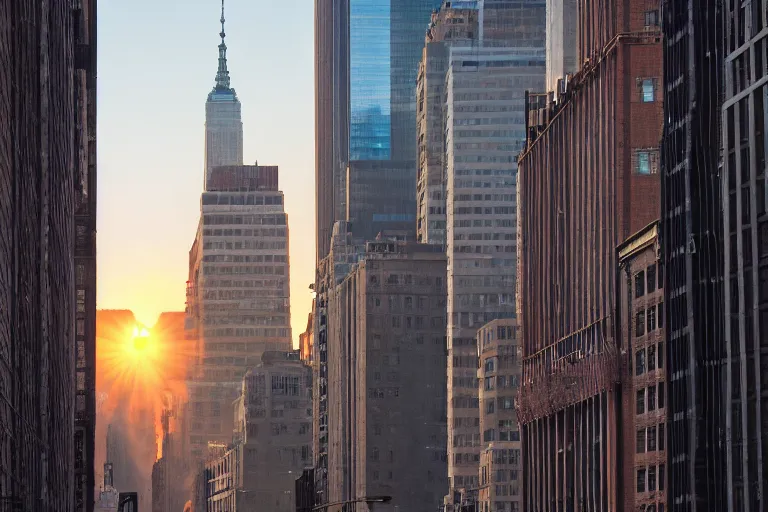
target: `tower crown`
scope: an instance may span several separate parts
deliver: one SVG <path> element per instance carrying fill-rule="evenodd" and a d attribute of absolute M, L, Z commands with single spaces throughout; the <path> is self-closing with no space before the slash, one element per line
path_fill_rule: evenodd
<path fill-rule="evenodd" d="M 229 72 L 227 68 L 227 60 L 226 53 L 227 47 L 225 43 L 225 31 L 224 0 L 222 0 L 221 15 L 220 21 L 221 23 L 221 33 L 220 31 L 221 42 L 219 46 L 218 69 L 216 76 L 216 82 L 215 89 L 219 90 L 224 89 L 230 89 L 230 79 Z"/>

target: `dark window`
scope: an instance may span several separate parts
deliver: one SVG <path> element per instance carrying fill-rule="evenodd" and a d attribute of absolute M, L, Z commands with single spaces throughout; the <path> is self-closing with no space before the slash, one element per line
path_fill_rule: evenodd
<path fill-rule="evenodd" d="M 652 411 L 656 409 L 656 394 L 657 390 L 655 386 L 650 386 L 647 390 L 647 407 L 648 411 Z"/>
<path fill-rule="evenodd" d="M 652 492 L 656 490 L 656 467 L 651 465 L 648 469 L 648 492 Z"/>
<path fill-rule="evenodd" d="M 657 305 L 657 318 L 658 328 L 663 328 L 664 324 L 664 305 L 665 304 L 661 303 Z"/>
<path fill-rule="evenodd" d="M 646 486 L 646 469 L 637 469 L 637 492 L 640 493 L 645 492 Z"/>
<path fill-rule="evenodd" d="M 665 407 L 665 389 L 664 382 L 660 382 L 658 385 L 658 408 L 661 409 Z"/>
<path fill-rule="evenodd" d="M 648 427 L 647 432 L 647 451 L 649 452 L 656 451 L 656 426 L 651 426 L 653 427 Z"/>
<path fill-rule="evenodd" d="M 645 349 L 641 349 L 636 352 L 635 363 L 635 376 L 639 376 L 645 373 L 646 369 Z"/>
<path fill-rule="evenodd" d="M 659 25 L 659 10 L 651 10 L 645 12 L 645 27 L 652 28 L 650 27 L 655 27 Z"/>
<path fill-rule="evenodd" d="M 645 335 L 645 311 L 639 311 L 636 315 L 635 335 L 638 337 Z"/>
<path fill-rule="evenodd" d="M 661 261 L 658 264 L 658 288 L 661 289 L 664 287 L 664 265 Z"/>
<path fill-rule="evenodd" d="M 647 348 L 647 361 L 648 371 L 654 371 L 656 368 L 656 349 L 655 345 L 652 345 Z"/>
<path fill-rule="evenodd" d="M 654 264 L 648 267 L 646 271 L 647 292 L 650 293 L 655 291 L 657 282 L 656 273 L 656 265 Z"/>
<path fill-rule="evenodd" d="M 662 423 L 658 425 L 658 447 L 659 451 L 664 451 L 665 449 L 665 425 L 666 424 Z M 661 487 L 661 483 L 660 481 L 660 485 Z M 661 474 L 660 477 L 662 476 Z"/>
<path fill-rule="evenodd" d="M 645 277 L 644 272 L 640 272 L 635 275 L 635 298 L 639 298 L 645 294 Z"/>
<path fill-rule="evenodd" d="M 636 392 L 636 414 L 640 415 L 645 412 L 645 389 L 641 389 Z"/>
<path fill-rule="evenodd" d="M 666 465 L 662 464 L 658 466 L 658 485 L 659 491 L 665 491 L 665 466 Z M 663 512 L 663 505 L 659 505 L 659 512 Z"/>
<path fill-rule="evenodd" d="M 664 366 L 664 346 L 663 342 L 659 342 L 658 344 L 657 357 L 657 367 L 661 370 Z"/>
<path fill-rule="evenodd" d="M 636 436 L 636 453 L 640 454 L 646 452 L 646 431 L 644 428 L 637 431 Z"/>

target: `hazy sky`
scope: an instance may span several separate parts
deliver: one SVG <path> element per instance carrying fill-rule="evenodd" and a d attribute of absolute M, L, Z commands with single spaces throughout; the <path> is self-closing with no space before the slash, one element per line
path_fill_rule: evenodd
<path fill-rule="evenodd" d="M 184 310 L 189 251 L 196 231 L 203 172 L 205 100 L 214 83 L 217 67 L 220 0 L 136 0 L 99 2 L 98 18 L 98 308 L 132 309 L 139 320 L 152 325 L 161 311 Z M 280 166 L 280 187 L 285 193 L 290 233 L 292 327 L 294 340 L 304 330 L 311 302 L 308 286 L 314 279 L 314 163 L 313 0 L 226 0 L 228 61 L 232 84 L 241 100 L 244 129 L 244 163 Z"/>

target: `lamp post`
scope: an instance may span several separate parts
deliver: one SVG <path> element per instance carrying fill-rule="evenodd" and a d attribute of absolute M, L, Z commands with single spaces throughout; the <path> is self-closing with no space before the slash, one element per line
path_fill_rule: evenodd
<path fill-rule="evenodd" d="M 368 496 L 354 499 L 319 505 L 312 508 L 312 512 L 326 510 L 330 507 L 335 506 L 343 506 L 356 503 L 366 503 L 371 510 L 375 503 L 388 503 L 392 500 L 392 496 Z"/>

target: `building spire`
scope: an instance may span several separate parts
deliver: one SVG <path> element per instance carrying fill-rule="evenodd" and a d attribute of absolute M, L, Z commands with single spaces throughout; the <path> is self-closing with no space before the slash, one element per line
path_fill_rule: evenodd
<path fill-rule="evenodd" d="M 221 42 L 219 46 L 218 71 L 216 77 L 216 89 L 230 89 L 230 79 L 227 67 L 227 62 L 226 53 L 227 47 L 225 43 L 225 32 L 224 25 L 225 21 L 224 12 L 224 0 L 222 0 L 221 16 L 220 20 L 221 24 L 221 33 L 220 31 Z"/>

